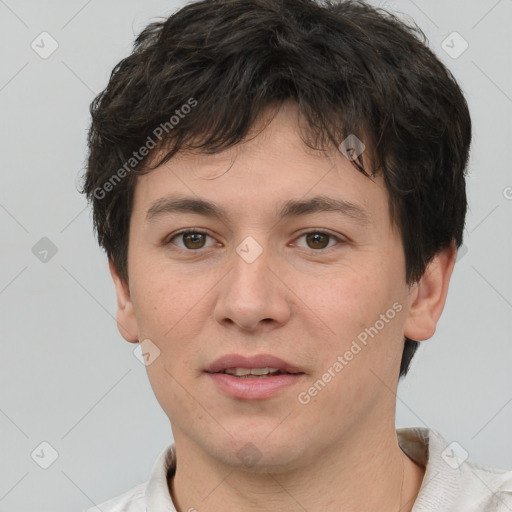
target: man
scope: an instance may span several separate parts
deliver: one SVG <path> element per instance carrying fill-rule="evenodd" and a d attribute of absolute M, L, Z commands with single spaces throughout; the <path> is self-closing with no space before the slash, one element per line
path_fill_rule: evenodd
<path fill-rule="evenodd" d="M 92 204 L 98 240 L 107 253 L 117 295 L 119 331 L 127 341 L 140 344 L 154 393 L 171 423 L 174 441 L 156 462 L 148 482 L 97 506 L 102 511 L 361 511 L 453 511 L 512 510 L 512 472 L 491 469 L 460 458 L 436 430 L 424 428 L 395 429 L 396 387 L 405 374 L 419 342 L 431 338 L 444 306 L 457 249 L 461 244 L 466 210 L 465 175 L 471 137 L 471 123 L 467 105 L 456 81 L 420 38 L 421 31 L 361 2 L 316 2 L 312 0 L 209 0 L 191 3 L 163 22 L 151 24 L 138 37 L 133 54 L 116 65 L 107 88 L 93 102 L 89 160 L 83 189 Z"/>

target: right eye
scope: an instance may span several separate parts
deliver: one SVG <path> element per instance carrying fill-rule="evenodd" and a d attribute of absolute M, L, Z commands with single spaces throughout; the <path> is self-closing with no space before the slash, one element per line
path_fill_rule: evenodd
<path fill-rule="evenodd" d="M 188 251 L 195 251 L 205 248 L 204 244 L 207 237 L 212 238 L 207 233 L 199 230 L 193 229 L 186 229 L 173 234 L 164 241 L 164 245 L 172 244 L 177 246 L 181 249 Z M 181 246 L 173 242 L 176 238 L 183 242 L 184 246 Z"/>

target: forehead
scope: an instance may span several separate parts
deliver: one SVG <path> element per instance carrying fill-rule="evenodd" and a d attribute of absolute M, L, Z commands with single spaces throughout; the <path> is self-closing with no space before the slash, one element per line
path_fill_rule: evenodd
<path fill-rule="evenodd" d="M 387 209 L 388 196 L 381 177 L 369 178 L 363 175 L 346 156 L 335 148 L 327 151 L 315 150 L 304 144 L 293 107 L 288 107 L 280 110 L 266 127 L 242 143 L 215 154 L 207 154 L 196 151 L 180 152 L 164 164 L 137 179 L 134 201 L 134 214 L 150 220 L 163 212 L 194 211 L 225 220 L 231 215 L 266 213 L 281 218 L 296 214 L 324 211 L 341 211 L 363 224 L 369 222 L 381 209 Z M 363 155 L 365 166 L 371 160 Z"/>

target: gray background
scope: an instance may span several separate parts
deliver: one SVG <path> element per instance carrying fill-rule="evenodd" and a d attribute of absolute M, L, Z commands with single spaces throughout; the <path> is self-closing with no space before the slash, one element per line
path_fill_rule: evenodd
<path fill-rule="evenodd" d="M 85 139 L 89 121 L 88 107 L 94 96 L 105 87 L 112 67 L 130 51 L 134 36 L 153 18 L 170 14 L 182 1 L 88 0 L 0 0 L 0 104 L 1 120 L 0 224 L 2 237 L 0 276 L 0 354 L 0 511 L 64 512 L 88 507 L 146 480 L 156 457 L 172 440 L 169 423 L 153 395 L 143 366 L 133 354 L 134 345 L 124 342 L 115 325 L 115 297 L 105 257 L 96 244 L 84 198 L 75 191 L 85 159 Z M 430 426 L 464 447 L 474 461 L 512 469 L 512 267 L 509 262 L 512 249 L 512 175 L 510 171 L 512 96 L 510 23 L 512 19 L 512 1 L 414 1 L 379 3 L 410 15 L 427 34 L 431 47 L 454 73 L 467 97 L 475 126 L 468 184 L 470 207 L 467 222 L 465 248 L 455 268 L 445 311 L 434 337 L 421 345 L 408 378 L 398 386 L 397 426 Z M 457 59 L 447 54 L 441 44 L 455 30 L 470 44 Z M 42 47 L 40 32 L 47 31 L 60 45 L 46 60 L 30 47 L 33 40 Z M 41 453 L 41 461 L 52 452 L 38 446 L 45 440 L 58 452 L 58 459 L 45 471 L 32 459 L 31 452 Z M 58 252 L 45 255 L 32 250 L 43 236 L 51 240 Z M 447 39 L 452 54 L 463 49 L 456 35 Z M 44 50 L 51 48 L 51 40 L 44 39 Z"/>

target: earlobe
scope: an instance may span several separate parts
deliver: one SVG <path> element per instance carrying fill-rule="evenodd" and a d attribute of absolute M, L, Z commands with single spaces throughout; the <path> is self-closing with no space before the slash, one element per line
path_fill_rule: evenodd
<path fill-rule="evenodd" d="M 117 301 L 117 326 L 120 333 L 126 341 L 133 343 L 137 343 L 139 340 L 137 323 L 130 294 L 128 283 L 123 280 L 119 275 L 112 260 L 109 259 L 109 267 L 112 278 L 114 282 Z"/>
<path fill-rule="evenodd" d="M 457 255 L 454 241 L 451 246 L 440 251 L 427 267 L 423 275 L 411 293 L 411 302 L 405 326 L 404 335 L 411 340 L 422 341 L 429 339 L 434 335 L 437 323 L 445 306 L 449 283 Z"/>

